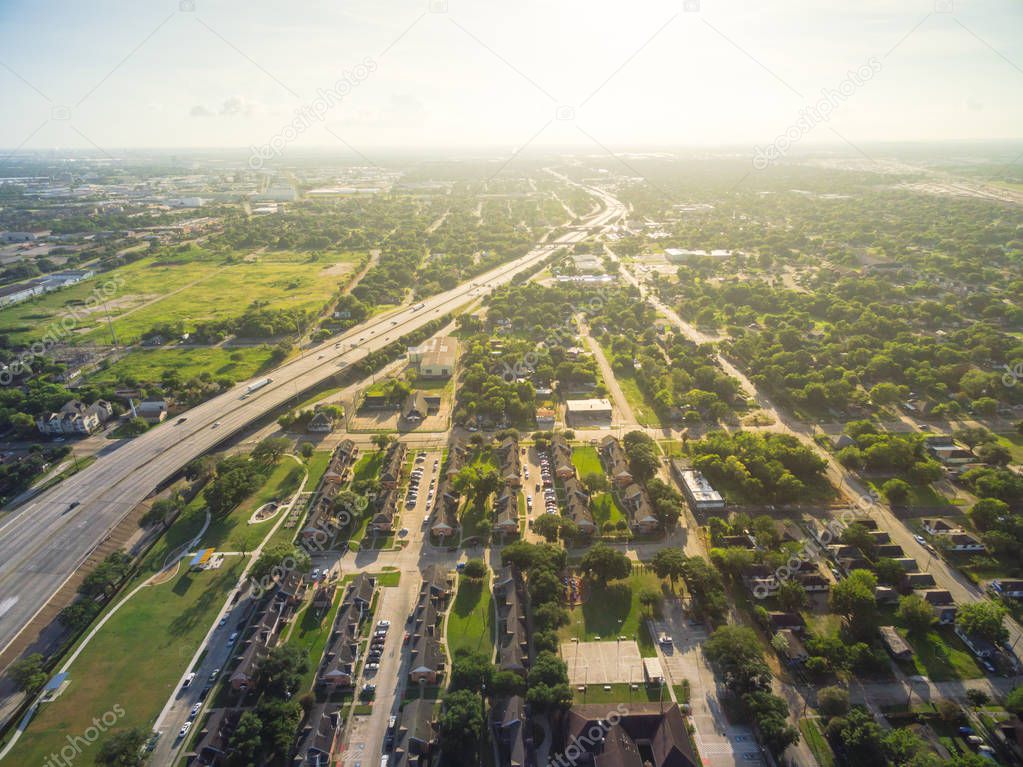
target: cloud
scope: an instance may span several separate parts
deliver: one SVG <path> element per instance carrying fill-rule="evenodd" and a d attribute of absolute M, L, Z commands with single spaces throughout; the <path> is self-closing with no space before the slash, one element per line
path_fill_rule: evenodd
<path fill-rule="evenodd" d="M 193 105 L 188 113 L 192 117 L 208 117 L 213 116 L 213 113 L 203 105 Z"/>

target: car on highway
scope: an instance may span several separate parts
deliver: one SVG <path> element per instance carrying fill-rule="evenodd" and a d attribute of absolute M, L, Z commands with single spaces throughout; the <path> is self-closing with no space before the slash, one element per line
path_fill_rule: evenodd
<path fill-rule="evenodd" d="M 188 688 L 196 677 L 196 672 L 189 672 L 184 678 L 182 685 L 182 689 Z"/>
<path fill-rule="evenodd" d="M 913 536 L 915 541 L 920 544 L 926 546 L 926 540 L 921 535 L 917 534 Z"/>
<path fill-rule="evenodd" d="M 219 421 L 215 421 L 212 425 L 211 428 L 215 428 L 214 429 L 220 426 L 220 422 Z"/>
<path fill-rule="evenodd" d="M 194 719 L 199 712 L 202 706 L 202 702 L 198 702 L 193 705 L 190 711 L 189 718 Z"/>
<path fill-rule="evenodd" d="M 179 425 L 185 422 L 188 419 L 185 417 L 179 417 L 181 418 L 177 419 L 176 424 Z"/>
<path fill-rule="evenodd" d="M 80 501 L 73 501 L 68 505 L 67 510 L 68 511 L 72 510 L 80 505 Z"/>
<path fill-rule="evenodd" d="M 383 629 L 387 629 L 390 627 L 391 623 L 389 620 L 379 620 L 376 627 Z"/>
<path fill-rule="evenodd" d="M 234 644 L 234 643 L 237 639 L 239 635 L 237 631 L 231 634 L 228 639 L 228 643 L 230 644 Z"/>
<path fill-rule="evenodd" d="M 184 725 L 180 729 L 178 733 L 178 738 L 183 739 L 187 735 L 190 730 L 192 725 L 192 721 L 186 721 Z"/>
<path fill-rule="evenodd" d="M 218 667 L 211 672 L 209 676 L 209 681 L 214 682 L 219 675 L 221 669 Z"/>

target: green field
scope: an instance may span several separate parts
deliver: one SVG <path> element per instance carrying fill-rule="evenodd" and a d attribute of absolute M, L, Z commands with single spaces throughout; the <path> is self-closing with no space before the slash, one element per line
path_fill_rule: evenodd
<path fill-rule="evenodd" d="M 447 643 L 452 656 L 459 648 L 481 653 L 487 657 L 491 657 L 494 649 L 494 631 L 492 609 L 492 597 L 490 589 L 490 574 L 485 578 L 478 581 L 460 577 L 457 593 L 448 617 L 445 634 Z"/>
<path fill-rule="evenodd" d="M 251 378 L 266 366 L 272 355 L 272 348 L 267 345 L 233 348 L 187 347 L 174 347 L 134 350 L 104 369 L 99 370 L 87 377 L 90 382 L 109 383 L 134 379 L 140 382 L 160 381 L 165 370 L 175 370 L 185 381 L 206 371 L 215 377 L 227 377 L 235 381 Z"/>
<path fill-rule="evenodd" d="M 245 563 L 244 557 L 229 557 L 220 570 L 197 573 L 185 571 L 166 584 L 144 588 L 122 607 L 98 633 L 70 668 L 70 685 L 55 702 L 43 706 L 7 759 L 12 765 L 43 765 L 49 754 L 67 744 L 66 736 L 79 736 L 106 712 L 117 712 L 116 705 L 124 712 L 112 729 L 150 728 L 227 597 L 235 586 Z M 84 749 L 82 764 L 91 763 L 101 739 Z"/>
<path fill-rule="evenodd" d="M 912 636 L 900 627 L 899 631 L 913 647 L 914 653 L 913 659 L 902 664 L 904 669 L 908 669 L 908 673 L 924 675 L 936 682 L 981 678 L 985 674 L 978 666 L 969 650 L 954 633 L 951 628 L 933 628 L 925 637 Z"/>
<path fill-rule="evenodd" d="M 637 640 L 643 657 L 648 657 L 654 648 L 647 631 L 641 624 L 644 618 L 643 609 L 639 602 L 639 592 L 645 588 L 660 589 L 663 583 L 651 572 L 635 572 L 626 579 L 612 582 L 602 588 L 590 585 L 585 588 L 583 604 L 571 610 L 569 624 L 560 630 L 559 635 L 563 642 L 575 637 L 580 641 L 592 641 L 599 637 L 606 639 L 622 636 Z"/>
<path fill-rule="evenodd" d="M 323 651 L 330 636 L 335 618 L 344 594 L 344 586 L 338 586 L 331 607 L 326 610 L 314 610 L 311 602 L 307 603 L 294 618 L 294 627 L 287 641 L 288 645 L 301 649 L 308 657 L 309 667 L 303 677 L 299 690 L 303 692 L 312 689 Z"/>
<path fill-rule="evenodd" d="M 1008 448 L 1011 454 L 1013 463 L 1023 463 L 1023 436 L 1018 433 L 1010 432 L 998 433 L 998 442 Z"/>
<path fill-rule="evenodd" d="M 605 523 L 610 522 L 615 525 L 620 521 L 626 519 L 625 513 L 612 493 L 608 492 L 601 492 L 594 494 L 591 498 L 591 511 L 598 528 L 602 529 Z"/>
<path fill-rule="evenodd" d="M 649 400 L 640 388 L 634 376 L 617 372 L 616 378 L 622 391 L 638 422 L 641 426 L 660 428 L 666 427 L 670 424 L 662 420 Z"/>
<path fill-rule="evenodd" d="M 587 686 L 584 693 L 573 687 L 573 699 L 576 704 L 607 704 L 637 702 L 642 703 L 663 701 L 670 706 L 670 695 L 667 689 L 660 686 L 650 686 L 641 681 L 633 691 L 628 683 L 615 683 L 608 685 L 611 689 L 606 691 L 603 685 L 591 684 Z"/>
<path fill-rule="evenodd" d="M 604 475 L 604 471 L 598 454 L 596 448 L 588 446 L 573 447 L 572 460 L 580 479 L 590 474 Z"/>
<path fill-rule="evenodd" d="M 910 493 L 905 505 L 912 507 L 929 507 L 950 505 L 950 500 L 936 490 L 930 485 L 915 485 L 910 483 Z M 890 477 L 874 478 L 868 483 L 879 495 L 883 485 Z"/>
<path fill-rule="evenodd" d="M 820 767 L 834 767 L 835 761 L 834 753 L 815 719 L 804 718 L 799 720 L 799 729 L 804 740 L 816 759 Z"/>

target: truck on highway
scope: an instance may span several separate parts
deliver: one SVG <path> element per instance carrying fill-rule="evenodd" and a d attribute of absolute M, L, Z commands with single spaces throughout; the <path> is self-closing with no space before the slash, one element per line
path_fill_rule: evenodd
<path fill-rule="evenodd" d="M 416 311 L 423 309 L 425 307 L 425 303 L 419 303 L 411 307 L 411 311 L 415 312 Z"/>
<path fill-rule="evenodd" d="M 272 383 L 273 379 L 268 377 L 256 381 L 246 387 L 246 391 L 244 396 L 248 396 L 262 388 Z"/>

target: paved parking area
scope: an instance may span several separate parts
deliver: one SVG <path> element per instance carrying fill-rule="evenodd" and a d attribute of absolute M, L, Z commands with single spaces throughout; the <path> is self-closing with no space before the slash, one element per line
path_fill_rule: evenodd
<path fill-rule="evenodd" d="M 706 767 L 733 767 L 737 765 L 765 765 L 758 745 L 749 727 L 730 724 L 719 702 L 715 676 L 701 648 L 708 636 L 704 626 L 691 624 L 678 607 L 672 606 L 662 621 L 651 621 L 653 634 L 668 633 L 673 639 L 672 647 L 658 646 L 658 653 L 664 672 L 674 686 L 689 679 L 691 716 L 696 731 L 695 738 L 698 750 Z"/>
<path fill-rule="evenodd" d="M 644 679 L 643 663 L 637 643 L 633 640 L 615 641 L 569 642 L 561 645 L 561 654 L 567 665 L 570 685 L 622 683 L 642 683 Z"/>

